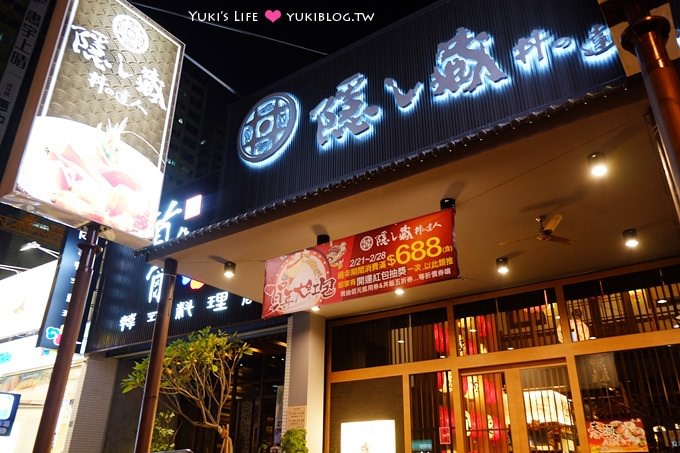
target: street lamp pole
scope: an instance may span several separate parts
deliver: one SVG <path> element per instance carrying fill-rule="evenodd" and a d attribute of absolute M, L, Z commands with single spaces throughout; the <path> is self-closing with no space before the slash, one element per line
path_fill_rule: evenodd
<path fill-rule="evenodd" d="M 92 279 L 95 258 L 100 249 L 97 243 L 100 225 L 93 222 L 88 224 L 85 242 L 79 244 L 81 251 L 79 266 L 76 274 L 68 310 L 65 318 L 61 339 L 55 360 L 33 450 L 33 453 L 50 453 L 60 411 L 62 404 L 80 329 L 86 304 L 87 297 Z"/>
<path fill-rule="evenodd" d="M 177 261 L 168 257 L 164 262 L 163 269 L 163 275 L 162 290 L 155 322 L 147 372 L 146 376 L 135 447 L 134 453 L 150 453 L 153 429 L 160 391 L 160 384 L 163 367 L 163 360 L 167 341 L 178 265 Z"/>

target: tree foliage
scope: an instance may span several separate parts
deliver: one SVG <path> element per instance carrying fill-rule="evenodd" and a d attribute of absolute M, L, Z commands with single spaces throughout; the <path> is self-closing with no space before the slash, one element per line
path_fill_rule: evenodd
<path fill-rule="evenodd" d="M 229 405 L 234 374 L 242 358 L 247 355 L 252 355 L 253 350 L 249 344 L 239 339 L 237 334 L 229 334 L 219 330 L 213 332 L 208 327 L 190 334 L 187 338 L 175 340 L 166 347 L 160 385 L 160 393 L 166 396 L 159 401 L 195 427 L 216 430 L 223 442 L 222 451 L 226 451 L 228 442 L 228 429 L 221 424 L 222 414 Z M 136 363 L 129 375 L 122 380 L 121 385 L 123 394 L 144 387 L 149 361 L 148 357 Z M 182 401 L 188 402 L 198 410 L 194 416 L 183 409 Z"/>
<path fill-rule="evenodd" d="M 159 412 L 156 416 L 153 428 L 153 433 L 151 445 L 152 451 L 167 451 L 174 450 L 175 445 L 174 441 L 176 433 L 174 426 L 174 420 L 176 416 L 173 412 L 168 410 Z"/>
<path fill-rule="evenodd" d="M 282 437 L 281 446 L 284 453 L 308 453 L 308 449 L 306 441 L 306 430 L 302 428 L 291 428 L 286 431 Z"/>

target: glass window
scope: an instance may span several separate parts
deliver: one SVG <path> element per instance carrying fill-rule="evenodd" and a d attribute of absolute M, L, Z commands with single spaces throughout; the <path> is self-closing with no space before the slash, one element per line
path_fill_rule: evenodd
<path fill-rule="evenodd" d="M 591 339 L 680 328 L 680 285 L 678 281 L 680 276 L 677 267 L 639 272 L 565 286 L 564 290 L 567 305 L 572 341 L 583 341 Z"/>
<path fill-rule="evenodd" d="M 559 328 L 555 293 L 553 288 L 547 289 L 464 304 L 454 306 L 454 318 L 456 322 L 457 352 L 459 356 L 482 354 L 504 350 L 532 347 L 558 343 Z"/>
<path fill-rule="evenodd" d="M 463 395 L 463 404 L 465 412 L 465 418 L 466 452 L 483 452 L 504 453 L 513 451 L 510 438 L 510 426 L 504 372 L 466 375 L 461 377 L 461 384 Z"/>
<path fill-rule="evenodd" d="M 680 447 L 680 385 L 680 345 L 596 354 L 577 357 L 577 369 L 587 424 L 588 436 L 591 449 L 607 447 L 613 451 L 671 451 Z"/>
<path fill-rule="evenodd" d="M 335 327 L 332 330 L 332 371 L 337 371 L 395 364 L 434 359 L 448 356 L 449 344 L 445 308 L 426 311 Z"/>
<path fill-rule="evenodd" d="M 578 438 L 576 430 L 572 396 L 566 366 L 535 368 L 520 370 L 521 381 L 529 442 L 530 451 L 574 452 L 578 443 Z"/>

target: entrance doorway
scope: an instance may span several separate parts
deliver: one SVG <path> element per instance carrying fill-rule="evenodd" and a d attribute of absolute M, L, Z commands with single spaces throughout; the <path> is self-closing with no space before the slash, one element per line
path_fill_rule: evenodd
<path fill-rule="evenodd" d="M 501 370 L 486 370 L 482 372 L 467 372 L 461 374 L 462 409 L 465 415 L 465 451 L 471 453 L 503 453 L 515 451 L 558 452 L 575 452 L 578 445 L 572 395 L 566 364 L 552 364 L 537 366 L 526 366 Z"/>
<path fill-rule="evenodd" d="M 465 453 L 507 453 L 515 451 L 554 452 L 576 452 L 579 444 L 574 413 L 573 397 L 566 365 L 562 362 L 536 365 L 526 364 L 516 367 L 500 369 L 468 370 L 459 373 L 457 381 L 452 371 L 410 375 L 411 437 L 414 451 L 425 451 L 435 453 L 454 453 L 462 443 Z M 464 419 L 464 424 L 455 422 Z"/>
<path fill-rule="evenodd" d="M 254 355 L 242 359 L 235 382 L 235 398 L 232 403 L 232 412 L 230 416 L 230 423 L 235 452 L 249 453 L 268 452 L 270 447 L 280 443 L 282 416 L 282 396 L 284 381 L 286 349 L 286 331 L 280 333 L 246 340 L 254 349 Z"/>

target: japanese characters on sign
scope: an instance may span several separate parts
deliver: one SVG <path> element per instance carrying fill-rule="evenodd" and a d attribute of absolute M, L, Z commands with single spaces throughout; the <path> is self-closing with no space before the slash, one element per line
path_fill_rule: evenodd
<path fill-rule="evenodd" d="M 263 310 L 263 318 L 301 311 L 313 307 L 352 299 L 440 281 L 458 278 L 459 272 L 453 235 L 454 211 L 450 208 L 441 211 L 321 245 L 269 260 L 265 263 L 265 280 Z"/>
<path fill-rule="evenodd" d="M 69 18 L 49 86 L 44 90 L 40 112 L 34 119 L 26 143 L 15 143 L 12 153 L 22 156 L 16 175 L 5 175 L 2 194 L 5 201 L 20 208 L 30 205 L 41 214 L 78 227 L 89 220 L 110 228 L 103 233 L 106 238 L 135 247 L 146 245 L 152 238 L 155 214 L 158 209 L 175 96 L 177 89 L 183 45 L 122 0 L 110 0 L 105 8 L 96 0 L 80 0 Z"/>
<path fill-rule="evenodd" d="M 459 26 L 450 40 L 438 44 L 434 54 L 434 65 L 429 77 L 405 91 L 394 78 L 386 77 L 383 82 L 385 90 L 389 93 L 400 112 L 406 113 L 416 109 L 424 93 L 428 90 L 434 102 L 453 102 L 461 96 L 476 96 L 490 88 L 497 90 L 511 87 L 514 82 L 513 77 L 533 77 L 547 70 L 555 59 L 580 58 L 585 64 L 596 64 L 617 57 L 617 51 L 609 30 L 604 24 L 597 24 L 588 29 L 587 39 L 581 43 L 571 36 L 560 36 L 548 30 L 534 28 L 525 36 L 518 38 L 512 47 L 511 60 L 518 70 L 513 73 L 503 68 L 494 54 L 492 34 L 486 31 L 478 32 Z M 370 79 L 359 71 L 339 83 L 334 94 L 321 100 L 309 111 L 308 118 L 316 124 L 316 143 L 322 152 L 347 141 L 368 138 L 381 119 L 383 107 L 373 104 L 374 100 L 366 99 L 365 89 Z M 244 120 L 238 134 L 240 157 L 253 166 L 261 168 L 275 161 L 286 148 L 297 132 L 297 124 L 303 116 L 292 93 L 275 93 L 265 98 L 252 108 Z M 429 90 L 424 89 L 427 82 Z"/>
<path fill-rule="evenodd" d="M 157 215 L 155 231 L 153 242 L 154 245 L 160 244 L 174 238 L 178 238 L 189 234 L 189 229 L 184 225 L 178 225 L 180 214 L 184 213 L 183 218 L 187 220 L 187 208 L 192 206 L 201 196 L 200 194 L 185 200 L 183 209 L 177 200 L 171 200 L 164 211 L 159 211 Z M 121 332 L 134 329 L 138 321 L 150 323 L 155 322 L 157 314 L 157 307 L 160 302 L 163 278 L 163 269 L 158 266 L 153 265 L 148 267 L 145 278 L 148 284 L 146 302 L 152 306 L 144 314 L 144 319 L 138 319 L 138 312 L 125 313 L 120 317 L 119 324 Z M 186 299 L 175 297 L 173 310 L 175 320 L 179 320 L 192 317 L 196 308 L 194 298 Z M 204 307 L 216 312 L 226 310 L 229 293 L 224 290 L 213 295 L 207 296 L 207 301 L 202 303 Z M 181 275 L 179 281 L 179 287 L 187 287 L 192 290 L 197 291 L 204 287 L 203 283 Z M 219 298 L 219 304 L 214 303 Z M 200 206 L 197 211 L 200 213 Z"/>
<path fill-rule="evenodd" d="M 109 244 L 104 265 L 102 288 L 100 292 L 101 302 L 91 328 L 87 347 L 89 352 L 115 348 L 146 341 L 150 341 L 160 299 L 163 279 L 163 268 L 147 264 L 143 257 L 134 257 L 131 249 L 115 244 Z M 247 298 L 210 286 L 186 276 L 178 275 L 175 285 L 169 335 L 178 335 L 208 326 L 221 327 L 234 323 L 261 319 L 261 305 Z M 170 200 L 157 215 L 153 244 L 158 244 L 189 234 L 192 220 L 200 220 L 201 194 L 189 197 L 183 201 Z"/>
<path fill-rule="evenodd" d="M 379 118 L 381 111 L 379 107 L 370 105 L 366 102 L 363 90 L 368 81 L 363 74 L 357 73 L 338 84 L 335 95 L 322 100 L 315 108 L 310 111 L 310 118 L 318 124 L 316 139 L 318 144 L 322 147 L 328 146 L 332 139 L 342 141 L 348 136 L 359 137 L 370 131 L 372 123 Z"/>

